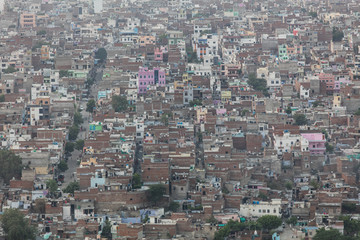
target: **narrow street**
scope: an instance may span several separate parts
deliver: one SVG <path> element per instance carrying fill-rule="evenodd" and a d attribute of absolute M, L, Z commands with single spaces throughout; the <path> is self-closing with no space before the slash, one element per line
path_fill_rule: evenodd
<path fill-rule="evenodd" d="M 67 162 L 68 166 L 68 170 L 63 173 L 64 177 L 64 181 L 61 187 L 59 188 L 63 189 L 66 188 L 69 184 L 71 182 L 76 181 L 76 169 L 78 166 L 78 162 L 81 158 L 81 156 L 82 152 L 78 150 L 74 149 L 74 150 L 69 158 Z M 77 140 L 81 139 L 85 140 L 88 136 L 89 128 L 89 124 L 92 119 L 91 119 L 90 115 L 86 110 L 86 106 L 88 101 L 81 101 L 78 103 L 78 107 L 83 109 L 81 112 L 83 120 L 83 122 L 81 125 L 82 131 L 79 132 Z M 94 85 L 90 87 L 89 97 L 92 96 L 96 97 L 95 96 L 94 91 L 95 93 L 96 86 L 102 78 L 102 70 L 97 70 L 96 73 L 95 81 Z"/>

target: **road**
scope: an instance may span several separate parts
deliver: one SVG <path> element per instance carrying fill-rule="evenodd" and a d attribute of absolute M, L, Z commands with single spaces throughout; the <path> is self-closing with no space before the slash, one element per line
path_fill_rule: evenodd
<path fill-rule="evenodd" d="M 78 166 L 78 162 L 79 160 L 80 162 L 81 158 L 82 151 L 81 151 L 75 149 L 72 153 L 67 162 L 68 166 L 68 170 L 63 173 L 64 177 L 64 182 L 61 187 L 62 189 L 67 187 L 68 186 L 70 182 L 76 181 L 76 170 Z M 81 125 L 82 130 L 84 131 L 80 131 L 78 135 L 78 139 L 87 139 L 89 130 L 90 117 L 89 113 L 85 111 L 86 109 L 87 101 L 82 101 L 78 103 L 78 107 L 84 109 L 81 112 L 84 121 Z M 94 96 L 93 92 L 95 91 L 96 86 L 95 86 L 102 78 L 102 70 L 98 71 L 97 71 L 94 84 L 90 89 L 89 97 L 90 96 Z"/>

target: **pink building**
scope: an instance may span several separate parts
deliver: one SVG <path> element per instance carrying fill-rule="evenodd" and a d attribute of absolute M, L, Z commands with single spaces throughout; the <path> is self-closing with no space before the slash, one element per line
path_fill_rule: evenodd
<path fill-rule="evenodd" d="M 163 51 L 159 48 L 155 48 L 154 53 L 154 60 L 157 61 L 163 61 Z"/>
<path fill-rule="evenodd" d="M 333 92 L 335 87 L 335 78 L 333 74 L 321 73 L 319 75 L 319 80 L 322 82 L 326 82 L 326 91 L 329 92 Z"/>
<path fill-rule="evenodd" d="M 309 144 L 309 148 L 310 154 L 314 155 L 319 154 L 324 154 L 326 150 L 325 144 L 326 142 L 325 135 L 321 133 L 305 133 L 300 135 L 302 136 L 302 137 L 308 140 Z"/>
<path fill-rule="evenodd" d="M 138 94 L 142 94 L 146 93 L 148 85 L 166 86 L 165 74 L 165 71 L 160 69 L 161 68 L 155 68 L 152 70 L 147 69 L 149 68 L 140 68 L 138 74 Z"/>

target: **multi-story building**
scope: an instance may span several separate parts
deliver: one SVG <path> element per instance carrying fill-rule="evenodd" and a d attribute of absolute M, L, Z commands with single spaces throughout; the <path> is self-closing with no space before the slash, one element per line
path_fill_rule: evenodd
<path fill-rule="evenodd" d="M 31 13 L 24 13 L 20 15 L 20 26 L 23 28 L 31 28 L 36 27 L 36 15 Z"/>
<path fill-rule="evenodd" d="M 138 94 L 142 94 L 146 93 L 147 89 L 147 87 L 151 85 L 164 86 L 166 85 L 165 72 L 165 71 L 159 68 L 155 68 L 152 70 L 147 69 L 149 68 L 140 68 L 139 72 L 138 73 Z"/>

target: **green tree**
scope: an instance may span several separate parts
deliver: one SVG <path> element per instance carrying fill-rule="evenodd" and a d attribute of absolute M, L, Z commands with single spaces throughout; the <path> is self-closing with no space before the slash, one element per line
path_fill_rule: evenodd
<path fill-rule="evenodd" d="M 189 102 L 189 106 L 193 107 L 196 106 L 202 106 L 202 101 L 199 99 L 194 99 L 194 100 Z"/>
<path fill-rule="evenodd" d="M 101 232 L 101 236 L 102 238 L 106 238 L 110 240 L 112 239 L 111 226 L 111 224 L 109 220 L 106 220 Z"/>
<path fill-rule="evenodd" d="M 107 58 L 107 50 L 106 52 L 105 48 L 100 48 L 96 51 L 95 56 L 96 57 L 94 58 L 99 59 L 100 63 L 103 63 Z"/>
<path fill-rule="evenodd" d="M 354 114 L 358 116 L 360 116 L 360 107 Z"/>
<path fill-rule="evenodd" d="M 256 221 L 262 226 L 262 228 L 267 232 L 273 229 L 277 228 L 282 225 L 282 220 L 278 217 L 270 215 L 265 215 L 261 217 Z"/>
<path fill-rule="evenodd" d="M 263 201 L 264 201 L 268 200 L 268 196 L 262 192 L 261 191 L 258 195 L 259 198 Z"/>
<path fill-rule="evenodd" d="M 317 107 L 319 106 L 321 102 L 319 101 L 315 101 L 312 103 L 312 107 L 316 108 Z"/>
<path fill-rule="evenodd" d="M 90 99 L 87 104 L 86 109 L 87 112 L 92 113 L 93 113 L 95 106 L 96 108 L 96 103 L 94 99 Z"/>
<path fill-rule="evenodd" d="M 211 217 L 205 221 L 208 223 L 217 224 L 218 222 L 218 220 L 213 216 L 215 215 L 211 215 Z"/>
<path fill-rule="evenodd" d="M 243 116 L 247 115 L 248 112 L 249 114 L 249 110 L 247 109 L 243 109 L 241 112 L 241 116 Z"/>
<path fill-rule="evenodd" d="M 69 140 L 76 140 L 77 137 L 80 130 L 78 126 L 74 125 L 70 127 L 69 132 Z"/>
<path fill-rule="evenodd" d="M 136 173 L 133 175 L 132 182 L 132 187 L 133 189 L 137 189 L 141 188 L 141 178 L 140 174 Z"/>
<path fill-rule="evenodd" d="M 85 143 L 83 139 L 80 139 L 76 141 L 75 144 L 75 149 L 80 150 L 78 151 L 83 151 L 84 146 L 84 142 Z"/>
<path fill-rule="evenodd" d="M 53 194 L 57 191 L 58 187 L 56 180 L 52 180 L 54 179 L 50 180 L 49 180 L 46 182 L 47 188 L 51 194 Z"/>
<path fill-rule="evenodd" d="M 65 151 L 66 153 L 70 153 L 74 151 L 75 144 L 72 142 L 66 142 L 65 147 Z"/>
<path fill-rule="evenodd" d="M 3 70 L 3 72 L 7 74 L 16 72 L 17 71 L 18 71 L 15 67 L 11 66 L 7 67 L 9 68 Z"/>
<path fill-rule="evenodd" d="M 257 91 L 261 91 L 265 96 L 269 96 L 266 80 L 261 78 L 256 78 L 256 75 L 254 74 L 249 74 L 248 83 L 253 89 Z"/>
<path fill-rule="evenodd" d="M 293 225 L 293 226 L 297 224 L 297 218 L 295 216 L 291 216 L 286 222 L 289 224 Z"/>
<path fill-rule="evenodd" d="M 289 105 L 285 111 L 289 116 L 292 112 L 292 110 L 290 106 Z"/>
<path fill-rule="evenodd" d="M 28 240 L 32 240 L 36 239 L 36 229 L 32 226 L 29 225 L 29 222 L 24 216 L 18 209 L 6 209 L 4 213 L 0 218 L 2 225 L 2 227 L 6 235 L 6 239 L 11 240 L 21 240 L 19 239 Z"/>
<path fill-rule="evenodd" d="M 59 73 L 59 77 L 61 78 L 70 76 L 69 75 L 69 71 L 67 70 L 60 70 Z"/>
<path fill-rule="evenodd" d="M 313 189 L 317 190 L 320 186 L 318 182 L 314 180 L 311 180 L 309 184 Z"/>
<path fill-rule="evenodd" d="M 80 186 L 78 182 L 71 182 L 67 187 L 63 189 L 63 192 L 66 193 L 74 194 L 74 192 L 80 190 Z"/>
<path fill-rule="evenodd" d="M 0 96 L 0 102 L 5 102 L 5 96 L 6 95 L 2 94 Z"/>
<path fill-rule="evenodd" d="M 37 32 L 38 37 L 40 35 L 45 35 L 46 34 L 46 30 L 39 30 L 41 31 L 37 31 Z"/>
<path fill-rule="evenodd" d="M 357 208 L 355 203 L 343 203 L 342 206 L 342 212 L 350 214 L 355 212 Z"/>
<path fill-rule="evenodd" d="M 169 205 L 169 210 L 173 212 L 177 212 L 180 206 L 180 204 L 176 202 L 172 201 Z"/>
<path fill-rule="evenodd" d="M 335 152 L 334 151 L 334 149 L 333 145 L 332 145 L 327 142 L 325 143 L 326 151 L 326 152 L 331 153 Z"/>
<path fill-rule="evenodd" d="M 160 201 L 163 197 L 163 196 L 166 192 L 166 188 L 164 184 L 154 184 L 156 185 L 151 185 L 149 189 L 147 191 L 147 196 L 148 200 L 155 204 Z"/>
<path fill-rule="evenodd" d="M 289 181 L 285 183 L 285 186 L 287 190 L 291 190 L 293 187 L 293 186 L 292 182 L 289 182 Z"/>
<path fill-rule="evenodd" d="M 20 157 L 16 155 L 12 152 L 8 150 L 0 150 L 0 178 L 2 178 L 3 179 L 5 183 L 9 183 L 9 181 L 13 178 L 19 178 L 21 177 L 22 169 L 22 161 Z"/>
<path fill-rule="evenodd" d="M 340 240 L 344 237 L 343 236 L 338 230 L 334 229 L 326 230 L 324 228 L 320 228 L 322 229 L 317 230 L 317 232 L 313 239 L 314 240 L 324 240 L 335 239 Z"/>
<path fill-rule="evenodd" d="M 295 124 L 300 126 L 301 125 L 306 125 L 307 123 L 307 119 L 305 115 L 303 114 L 296 113 L 293 117 L 295 121 Z"/>
<path fill-rule="evenodd" d="M 332 33 L 332 38 L 334 42 L 341 42 L 344 36 L 344 35 L 343 31 L 339 30 L 339 29 L 334 27 Z"/>
<path fill-rule="evenodd" d="M 309 14 L 312 18 L 316 18 L 317 17 L 317 13 L 315 12 L 309 12 Z"/>
<path fill-rule="evenodd" d="M 79 112 L 75 112 L 74 117 L 74 124 L 78 126 L 79 125 L 83 123 L 83 119 L 81 114 Z"/>
<path fill-rule="evenodd" d="M 58 169 L 62 172 L 66 172 L 64 171 L 68 170 L 68 166 L 66 162 L 63 160 L 61 160 L 58 165 Z"/>
<path fill-rule="evenodd" d="M 127 100 L 126 97 L 117 95 L 114 95 L 112 98 L 112 106 L 115 112 L 119 112 L 126 111 L 128 109 L 128 105 L 129 105 Z"/>

